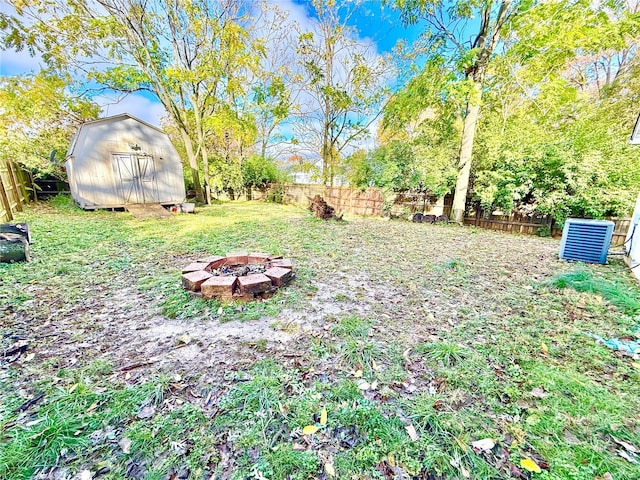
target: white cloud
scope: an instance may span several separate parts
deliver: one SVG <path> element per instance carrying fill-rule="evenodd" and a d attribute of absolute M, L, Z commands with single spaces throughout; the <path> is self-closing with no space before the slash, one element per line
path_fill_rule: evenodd
<path fill-rule="evenodd" d="M 102 107 L 101 114 L 102 117 L 111 116 L 122 113 L 128 113 L 140 119 L 159 127 L 161 118 L 166 115 L 166 111 L 162 105 L 156 99 L 148 97 L 140 93 L 134 93 L 121 97 L 112 97 L 105 95 L 95 97 L 92 99 Z"/>

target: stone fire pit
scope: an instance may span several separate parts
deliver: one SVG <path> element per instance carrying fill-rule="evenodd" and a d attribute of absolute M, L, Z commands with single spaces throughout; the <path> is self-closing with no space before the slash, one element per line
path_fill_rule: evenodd
<path fill-rule="evenodd" d="M 284 285 L 294 277 L 292 261 L 278 256 L 261 253 L 233 253 L 226 256 L 214 256 L 202 259 L 188 265 L 182 271 L 182 284 L 185 289 L 201 294 L 205 298 L 210 299 L 215 298 L 226 301 L 239 300 L 253 300 L 259 298 L 264 298 L 272 294 L 280 287 Z"/>

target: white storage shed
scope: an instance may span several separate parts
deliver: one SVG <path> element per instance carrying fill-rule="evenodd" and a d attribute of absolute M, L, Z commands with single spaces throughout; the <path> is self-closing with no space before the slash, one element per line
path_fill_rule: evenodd
<path fill-rule="evenodd" d="M 74 199 L 82 208 L 87 209 L 124 207 L 130 204 L 154 204 L 172 205 L 185 202 L 185 188 L 181 159 L 166 133 L 156 127 L 126 113 L 84 123 L 73 138 L 67 152 L 65 165 L 71 192 Z"/>

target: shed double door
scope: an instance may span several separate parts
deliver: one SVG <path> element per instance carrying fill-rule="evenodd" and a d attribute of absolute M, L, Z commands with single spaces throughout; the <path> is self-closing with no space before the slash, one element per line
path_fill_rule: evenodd
<path fill-rule="evenodd" d="M 158 202 L 158 188 L 154 160 L 153 156 L 144 154 L 115 153 L 111 155 L 118 175 L 120 194 L 126 204 L 131 204 L 154 203 Z"/>

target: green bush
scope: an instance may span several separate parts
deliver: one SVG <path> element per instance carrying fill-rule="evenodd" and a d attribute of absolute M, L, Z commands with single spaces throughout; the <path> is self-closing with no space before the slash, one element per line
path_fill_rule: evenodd
<path fill-rule="evenodd" d="M 244 187 L 250 192 L 252 188 L 264 188 L 271 184 L 284 181 L 285 177 L 284 173 L 279 170 L 274 160 L 270 158 L 265 158 L 255 155 L 245 160 L 242 165 L 242 178 Z"/>

